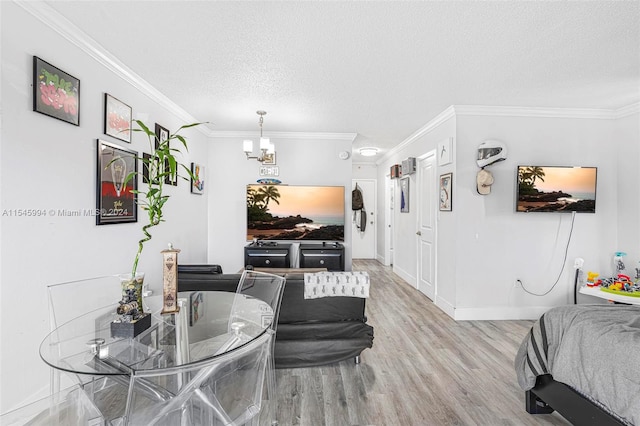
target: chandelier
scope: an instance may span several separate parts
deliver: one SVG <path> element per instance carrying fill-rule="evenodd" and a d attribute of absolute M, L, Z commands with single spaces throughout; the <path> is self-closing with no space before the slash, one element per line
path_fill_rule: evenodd
<path fill-rule="evenodd" d="M 256 113 L 260 116 L 259 120 L 260 132 L 260 140 L 259 144 L 260 150 L 260 156 L 250 156 L 253 152 L 253 140 L 244 140 L 243 145 L 243 150 L 245 154 L 247 159 L 254 159 L 260 162 L 266 161 L 268 157 L 273 155 L 275 152 L 275 146 L 271 143 L 269 138 L 263 136 L 263 129 L 264 115 L 267 115 L 266 111 L 258 110 Z"/>

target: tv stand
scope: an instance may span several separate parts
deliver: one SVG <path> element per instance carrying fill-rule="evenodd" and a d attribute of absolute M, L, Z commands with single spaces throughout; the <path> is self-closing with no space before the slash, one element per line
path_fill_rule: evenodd
<path fill-rule="evenodd" d="M 345 271 L 344 260 L 344 246 L 341 244 L 336 242 L 328 243 L 324 242 L 321 244 L 300 244 L 300 268 L 326 268 L 330 271 Z"/>
<path fill-rule="evenodd" d="M 244 252 L 245 252 L 244 264 L 263 268 L 290 268 L 290 250 L 291 244 L 285 244 L 272 241 L 258 241 L 245 246 Z"/>

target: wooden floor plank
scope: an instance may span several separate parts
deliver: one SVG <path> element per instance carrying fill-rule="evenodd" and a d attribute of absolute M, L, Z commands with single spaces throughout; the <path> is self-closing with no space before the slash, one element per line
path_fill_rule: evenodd
<path fill-rule="evenodd" d="M 569 425 L 558 413 L 532 416 L 524 410 L 524 393 L 517 385 L 513 362 L 518 346 L 532 325 L 532 321 L 454 321 L 414 288 L 393 273 L 391 269 L 373 260 L 353 260 L 353 270 L 367 271 L 371 278 L 371 288 L 366 310 L 369 324 L 374 327 L 374 346 L 362 353 L 362 363 L 357 365 L 351 360 L 320 367 L 277 370 L 279 400 L 278 417 L 280 426 L 342 426 L 507 425 Z"/>

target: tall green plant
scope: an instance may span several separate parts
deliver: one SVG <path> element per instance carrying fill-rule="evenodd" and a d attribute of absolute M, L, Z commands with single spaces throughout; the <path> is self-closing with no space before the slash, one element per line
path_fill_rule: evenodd
<path fill-rule="evenodd" d="M 144 235 L 138 242 L 138 249 L 132 267 L 132 278 L 136 274 L 139 260 L 145 243 L 152 239 L 149 229 L 164 222 L 163 209 L 170 196 L 163 193 L 166 178 L 172 182 L 178 177 L 188 180 L 195 178 L 190 169 L 176 159 L 176 154 L 181 154 L 181 148 L 170 148 L 170 141 L 175 140 L 180 142 L 187 152 L 188 146 L 185 137 L 180 134 L 182 130 L 199 125 L 204 123 L 194 123 L 181 126 L 176 132 L 170 134 L 166 140 L 161 140 L 140 120 L 135 120 L 137 127 L 132 131 L 144 133 L 148 137 L 151 153 L 150 158 L 140 158 L 148 172 L 148 180 L 142 183 L 147 185 L 144 190 L 133 190 L 137 195 L 137 204 L 147 213 L 148 221 L 141 229 Z M 133 172 L 127 176 L 127 182 L 139 173 Z M 179 168 L 184 170 L 188 176 L 183 176 L 178 173 Z"/>

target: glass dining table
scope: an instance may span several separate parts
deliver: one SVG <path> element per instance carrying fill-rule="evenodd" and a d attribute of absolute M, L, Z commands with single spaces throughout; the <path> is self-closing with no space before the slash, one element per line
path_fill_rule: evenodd
<path fill-rule="evenodd" d="M 141 371 L 169 369 L 186 366 L 223 355 L 256 339 L 268 332 L 273 316 L 272 307 L 264 301 L 244 294 L 214 291 L 178 293 L 180 312 L 171 314 L 161 314 L 162 301 L 160 295 L 144 298 L 145 312 L 151 312 L 151 326 L 133 338 L 113 337 L 111 331 L 111 324 L 118 316 L 116 309 L 117 303 L 83 314 L 53 330 L 40 344 L 40 354 L 45 363 L 55 369 L 78 375 L 87 375 L 111 378 L 126 386 L 130 376 Z"/>

